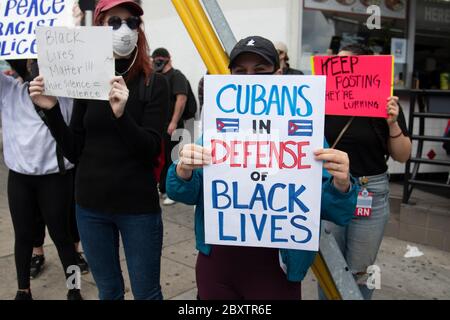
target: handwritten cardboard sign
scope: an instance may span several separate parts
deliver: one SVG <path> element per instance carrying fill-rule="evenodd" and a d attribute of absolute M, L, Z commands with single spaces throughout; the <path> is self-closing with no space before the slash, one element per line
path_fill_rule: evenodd
<path fill-rule="evenodd" d="M 314 160 L 313 151 L 323 147 L 325 94 L 325 77 L 315 76 L 205 76 L 204 146 L 212 150 L 212 164 L 204 169 L 205 235 L 208 244 L 296 249 L 318 251 L 321 199 L 322 163 Z"/>
<path fill-rule="evenodd" d="M 326 115 L 333 115 L 387 118 L 387 98 L 393 95 L 393 56 L 316 56 L 312 58 L 313 74 L 327 76 L 326 111 Z"/>
<path fill-rule="evenodd" d="M 37 30 L 37 40 L 39 57 L 38 61 L 40 72 L 44 77 L 46 94 L 57 96 L 81 99 L 108 100 L 111 87 L 110 82 L 115 73 L 112 38 L 112 29 L 108 27 L 84 27 L 72 28 L 60 27 L 56 28 L 40 27 Z"/>
<path fill-rule="evenodd" d="M 74 0 L 0 0 L 0 60 L 9 59 L 25 59 L 37 57 L 37 48 L 36 44 L 35 31 L 38 26 L 73 26 L 72 9 L 73 11 Z"/>

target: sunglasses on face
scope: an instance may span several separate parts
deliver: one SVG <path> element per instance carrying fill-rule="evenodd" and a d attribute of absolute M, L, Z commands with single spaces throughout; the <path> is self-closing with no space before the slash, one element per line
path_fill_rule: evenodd
<path fill-rule="evenodd" d="M 113 29 L 113 30 L 117 30 L 121 27 L 123 23 L 126 23 L 128 27 L 132 30 L 136 30 L 140 26 L 141 22 L 140 18 L 136 16 L 132 16 L 124 20 L 117 16 L 113 16 L 108 19 L 108 25 L 114 28 Z"/>

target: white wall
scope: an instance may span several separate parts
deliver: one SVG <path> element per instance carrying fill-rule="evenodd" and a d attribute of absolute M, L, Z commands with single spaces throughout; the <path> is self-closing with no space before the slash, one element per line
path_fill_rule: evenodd
<path fill-rule="evenodd" d="M 219 0 L 220 5 L 237 39 L 252 35 L 258 35 L 266 37 L 274 41 L 285 41 L 289 47 L 292 43 L 292 61 L 296 62 L 297 42 L 296 44 L 298 27 L 296 23 L 299 19 L 292 19 L 298 12 L 298 2 L 294 0 Z M 149 42 L 152 50 L 161 46 L 167 48 L 173 57 L 174 67 L 181 70 L 189 79 L 195 92 L 200 77 L 205 73 L 206 69 L 181 20 L 178 16 L 170 0 L 143 0 L 142 4 L 145 14 L 145 27 Z"/>

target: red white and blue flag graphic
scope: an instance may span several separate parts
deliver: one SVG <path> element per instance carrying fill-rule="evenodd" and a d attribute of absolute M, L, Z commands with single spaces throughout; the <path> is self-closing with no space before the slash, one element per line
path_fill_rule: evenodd
<path fill-rule="evenodd" d="M 222 118 L 218 118 L 216 121 L 217 132 L 221 133 L 234 132 L 239 132 L 239 119 Z"/>
<path fill-rule="evenodd" d="M 290 120 L 288 124 L 288 135 L 291 136 L 300 136 L 311 137 L 313 134 L 313 121 L 311 120 Z"/>

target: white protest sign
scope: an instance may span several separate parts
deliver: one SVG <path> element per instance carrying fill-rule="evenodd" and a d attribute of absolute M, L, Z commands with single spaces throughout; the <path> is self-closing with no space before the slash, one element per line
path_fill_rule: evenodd
<path fill-rule="evenodd" d="M 115 74 L 115 67 L 113 53 L 112 27 L 83 27 L 71 28 L 59 27 L 55 28 L 39 27 L 36 32 L 38 47 L 38 62 L 40 73 L 44 78 L 46 95 L 81 99 L 108 100 L 111 87 L 110 82 Z"/>
<path fill-rule="evenodd" d="M 212 150 L 212 164 L 204 168 L 204 203 L 206 244 L 281 248 L 317 251 L 319 246 L 319 234 L 322 184 L 322 163 L 315 160 L 313 152 L 323 148 L 326 78 L 322 76 L 209 76 L 205 76 L 204 146 Z"/>
<path fill-rule="evenodd" d="M 9 59 L 22 59 L 37 58 L 37 53 L 35 31 L 38 26 L 74 26 L 74 20 L 72 14 L 74 4 L 74 0 L 0 0 L 0 60 Z"/>

